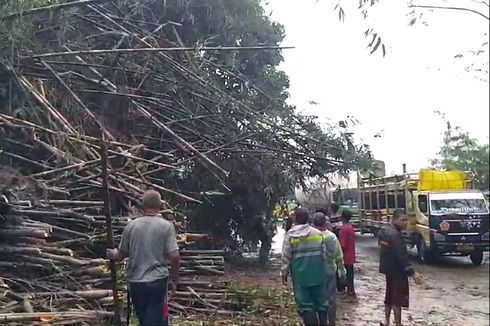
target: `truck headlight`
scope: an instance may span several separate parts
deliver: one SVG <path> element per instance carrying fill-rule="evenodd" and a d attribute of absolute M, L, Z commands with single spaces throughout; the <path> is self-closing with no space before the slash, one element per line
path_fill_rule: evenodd
<path fill-rule="evenodd" d="M 434 240 L 437 241 L 441 241 L 441 242 L 446 240 L 445 236 L 444 235 L 440 233 L 434 232 L 433 235 Z"/>
<path fill-rule="evenodd" d="M 482 241 L 490 241 L 490 232 L 487 232 L 485 233 L 481 236 Z"/>

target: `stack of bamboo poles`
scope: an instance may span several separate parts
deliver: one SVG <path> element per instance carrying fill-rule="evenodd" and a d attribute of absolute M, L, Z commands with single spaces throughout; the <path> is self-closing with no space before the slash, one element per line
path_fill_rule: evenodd
<path fill-rule="evenodd" d="M 39 207 L 32 207 L 28 200 L 11 203 L 0 203 L 0 323 L 27 325 L 36 325 L 42 321 L 53 325 L 64 324 L 103 323 L 113 316 L 112 308 L 114 301 L 108 260 L 102 258 L 106 243 L 105 229 L 100 216 L 87 214 L 84 210 L 77 210 L 73 208 L 84 208 L 89 211 L 97 211 L 103 202 L 62 200 L 38 201 Z M 174 312 L 185 313 L 215 313 L 230 314 L 237 313 L 240 307 L 239 303 L 227 292 L 225 284 L 214 279 L 203 281 L 195 278 L 202 275 L 219 277 L 224 274 L 224 252 L 220 250 L 197 250 L 189 249 L 196 240 L 208 238 L 203 234 L 193 234 L 182 232 L 177 235 L 181 251 L 182 261 L 180 274 L 182 278 L 176 294 L 171 303 L 171 308 Z M 130 221 L 130 217 L 113 217 L 112 222 L 116 242 L 126 224 Z M 118 297 L 124 301 L 126 289 L 123 280 L 121 265 L 118 275 L 120 283 L 117 287 Z"/>
<path fill-rule="evenodd" d="M 194 26 L 180 26 L 169 15 L 172 11 L 159 1 L 66 0 L 59 3 L 0 16 L 0 39 L 8 40 L 4 32 L 17 31 L 26 35 L 24 40 L 0 47 L 0 162 L 17 169 L 0 168 L 0 193 L 8 197 L 12 204 L 0 206 L 0 274 L 8 291 L 0 300 L 0 320 L 20 323 L 77 323 L 110 317 L 106 307 L 123 289 L 108 291 L 115 272 L 102 257 L 108 242 L 118 242 L 122 230 L 129 220 L 126 216 L 110 218 L 113 236 L 106 232 L 108 216 L 132 215 L 143 191 L 150 188 L 160 191 L 173 207 L 186 208 L 203 200 L 203 195 L 216 190 L 230 192 L 226 183 L 231 171 L 238 176 L 246 170 L 269 170 L 280 175 L 294 171 L 303 171 L 319 162 L 334 171 L 344 164 L 319 131 L 314 128 L 315 139 L 306 132 L 312 125 L 310 119 L 298 116 L 256 87 L 249 78 L 224 63 L 220 58 L 227 51 L 255 50 L 280 51 L 277 46 L 251 47 L 202 47 L 201 40 L 186 41 L 185 36 Z M 179 284 L 179 292 L 171 307 L 177 311 L 220 311 L 226 314 L 237 309 L 223 287 L 208 289 L 204 284 Z M 189 283 L 195 275 L 219 276 L 224 273 L 223 253 L 184 251 L 194 241 L 207 236 L 186 234 L 184 225 L 176 223 L 183 255 L 182 273 Z M 101 201 L 110 190 L 112 201 L 110 213 Z M 184 42 L 198 43 L 195 48 L 186 47 Z M 188 9 L 176 6 L 183 14 Z M 187 21 L 198 19 L 190 15 Z"/>

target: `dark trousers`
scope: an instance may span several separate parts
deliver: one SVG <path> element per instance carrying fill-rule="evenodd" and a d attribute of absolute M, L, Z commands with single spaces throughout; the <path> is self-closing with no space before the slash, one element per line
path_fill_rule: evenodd
<path fill-rule="evenodd" d="M 343 291 L 347 288 L 348 295 L 349 294 L 353 294 L 355 293 L 354 286 L 354 265 L 344 265 L 344 266 L 346 270 L 346 277 L 345 282 L 343 282 L 337 277 L 337 288 L 339 292 Z"/>
<path fill-rule="evenodd" d="M 163 308 L 167 293 L 167 278 L 155 281 L 142 283 L 129 283 L 129 289 L 132 303 L 139 322 L 140 326 L 167 326 L 168 324 L 163 317 Z"/>

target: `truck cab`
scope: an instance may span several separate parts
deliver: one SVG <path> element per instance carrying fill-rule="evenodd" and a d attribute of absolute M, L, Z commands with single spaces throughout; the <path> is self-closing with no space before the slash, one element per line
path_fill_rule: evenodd
<path fill-rule="evenodd" d="M 482 264 L 483 252 L 489 250 L 490 231 L 489 226 L 489 211 L 488 204 L 482 192 L 477 190 L 456 190 L 454 191 L 432 191 L 414 192 L 412 197 L 414 212 L 414 219 L 410 220 L 407 232 L 410 243 L 416 247 L 421 261 L 428 260 L 440 255 L 469 255 L 474 265 Z"/>

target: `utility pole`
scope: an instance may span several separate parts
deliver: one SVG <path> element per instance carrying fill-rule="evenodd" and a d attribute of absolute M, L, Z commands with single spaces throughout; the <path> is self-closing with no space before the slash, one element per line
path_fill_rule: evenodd
<path fill-rule="evenodd" d="M 103 138 L 102 138 L 100 150 L 102 173 L 102 178 L 104 198 L 104 209 L 106 225 L 107 244 L 107 248 L 114 248 L 114 240 L 112 226 L 111 206 L 110 197 L 110 191 L 108 179 L 109 179 L 108 162 L 108 153 L 107 144 Z M 113 325 L 118 326 L 122 326 L 121 319 L 120 301 L 119 299 L 117 289 L 117 278 L 116 265 L 114 261 L 110 260 L 110 264 L 109 266 L 111 274 L 111 280 L 114 304 L 114 314 Z"/>

